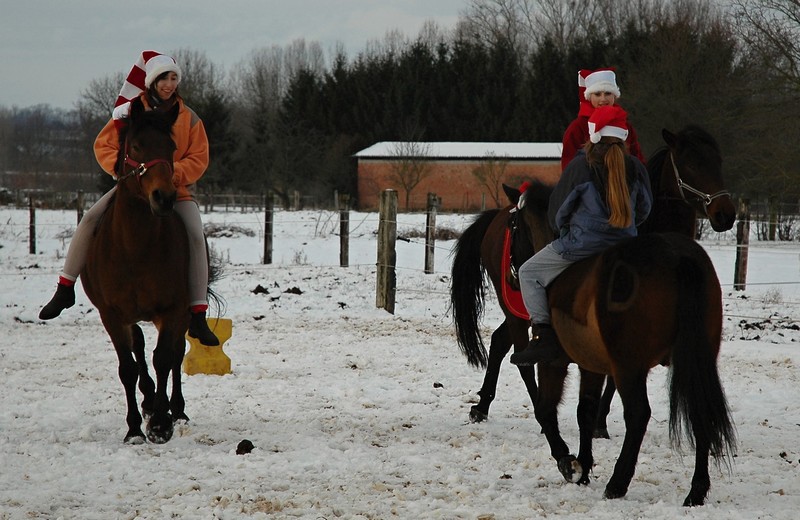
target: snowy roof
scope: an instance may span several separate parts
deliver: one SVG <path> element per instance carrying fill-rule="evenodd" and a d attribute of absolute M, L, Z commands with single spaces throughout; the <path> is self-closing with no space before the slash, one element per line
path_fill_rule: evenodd
<path fill-rule="evenodd" d="M 562 147 L 562 143 L 550 142 L 539 143 L 527 142 L 414 142 L 387 141 L 377 143 L 353 155 L 358 159 L 393 158 L 412 156 L 417 156 L 435 159 L 479 159 L 490 157 L 513 159 L 537 159 L 560 160 Z"/>

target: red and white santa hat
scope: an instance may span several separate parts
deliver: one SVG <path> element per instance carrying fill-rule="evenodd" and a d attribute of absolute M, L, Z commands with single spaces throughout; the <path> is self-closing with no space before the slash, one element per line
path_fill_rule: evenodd
<path fill-rule="evenodd" d="M 628 135 L 627 114 L 622 108 L 616 105 L 605 105 L 597 108 L 590 117 L 588 122 L 589 138 L 592 143 L 598 143 L 602 137 L 615 137 L 625 141 Z"/>
<path fill-rule="evenodd" d="M 609 92 L 613 94 L 618 98 L 621 97 L 620 90 L 616 82 L 616 76 L 613 68 L 601 69 L 593 71 L 582 69 L 578 75 L 579 95 L 582 88 L 583 90 L 583 95 L 585 99 L 589 100 L 592 93 L 603 92 Z"/>
<path fill-rule="evenodd" d="M 129 72 L 115 103 L 112 116 L 115 121 L 127 116 L 131 101 L 144 91 L 163 73 L 171 71 L 177 74 L 179 83 L 181 79 L 181 71 L 175 60 L 171 57 L 155 51 L 148 50 L 142 52 L 140 56 Z"/>

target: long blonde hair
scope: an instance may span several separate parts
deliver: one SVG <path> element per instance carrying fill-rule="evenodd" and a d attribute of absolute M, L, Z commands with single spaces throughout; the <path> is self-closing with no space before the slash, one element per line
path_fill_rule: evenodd
<path fill-rule="evenodd" d="M 627 181 L 626 166 L 626 156 L 625 143 L 620 139 L 613 137 L 603 137 L 599 143 L 587 142 L 586 147 L 587 158 L 590 165 L 595 166 L 603 165 L 607 173 L 606 200 L 610 213 L 608 221 L 612 227 L 623 228 L 630 226 L 633 222 L 633 214 L 630 199 L 630 194 Z"/>

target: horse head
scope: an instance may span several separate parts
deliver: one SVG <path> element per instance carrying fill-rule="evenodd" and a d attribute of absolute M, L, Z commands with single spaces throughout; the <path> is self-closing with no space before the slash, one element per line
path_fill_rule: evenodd
<path fill-rule="evenodd" d="M 177 189 L 173 182 L 173 156 L 176 146 L 171 136 L 172 127 L 178 116 L 179 107 L 177 103 L 167 112 L 145 109 L 140 99 L 136 99 L 131 104 L 130 114 L 124 132 L 121 136 L 122 170 L 118 178 L 119 186 L 126 188 L 139 198 L 146 199 L 153 214 L 161 216 L 171 213 L 177 197 Z"/>
<path fill-rule="evenodd" d="M 722 161 L 719 146 L 713 137 L 698 126 L 690 125 L 675 135 L 667 129 L 662 129 L 662 136 L 669 150 L 669 167 L 675 175 L 665 175 L 677 190 L 677 194 L 697 211 L 707 216 L 713 229 L 718 232 L 726 231 L 732 228 L 736 217 L 736 209 L 730 194 L 725 188 L 722 172 Z"/>
<path fill-rule="evenodd" d="M 549 198 L 554 188 L 537 181 L 533 181 L 527 185 L 526 189 L 521 193 L 516 202 L 517 209 L 520 217 L 517 224 L 532 243 L 534 252 L 538 252 L 543 247 L 552 241 L 554 237 L 554 233 L 549 223 L 548 214 Z"/>

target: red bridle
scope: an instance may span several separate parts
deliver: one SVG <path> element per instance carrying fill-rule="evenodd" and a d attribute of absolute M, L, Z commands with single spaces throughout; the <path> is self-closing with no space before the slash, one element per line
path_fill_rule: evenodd
<path fill-rule="evenodd" d="M 146 172 L 148 169 L 159 163 L 166 163 L 171 172 L 173 168 L 171 162 L 168 160 L 159 158 L 143 163 L 138 162 L 132 159 L 126 154 L 124 161 L 125 164 L 134 168 L 118 178 L 117 181 L 121 181 L 131 176 L 136 175 L 138 181 Z"/>

